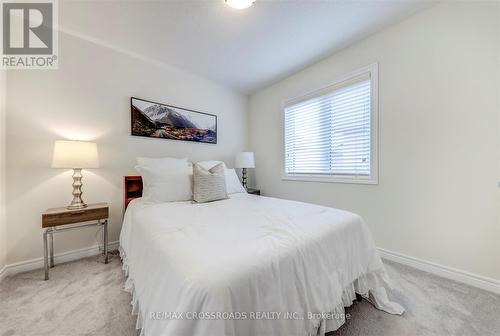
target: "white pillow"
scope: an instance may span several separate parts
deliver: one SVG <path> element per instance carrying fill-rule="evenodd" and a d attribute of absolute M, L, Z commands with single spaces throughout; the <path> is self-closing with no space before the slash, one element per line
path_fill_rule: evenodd
<path fill-rule="evenodd" d="M 143 181 L 143 199 L 147 201 L 157 203 L 179 201 L 187 201 L 192 200 L 193 196 L 192 192 L 193 188 L 193 176 L 192 168 L 188 167 L 170 170 L 160 167 L 141 167 L 137 166 L 136 168 L 141 174 Z"/>
<path fill-rule="evenodd" d="M 236 173 L 235 169 L 229 169 L 225 168 L 225 173 L 226 189 L 228 194 L 239 193 L 247 193 L 246 189 L 244 188 L 239 179 Z"/>
<path fill-rule="evenodd" d="M 136 160 L 138 166 L 143 167 L 159 167 L 168 169 L 175 168 L 183 168 L 189 166 L 188 159 L 186 158 L 173 158 L 169 157 L 161 158 L 157 158 L 137 157 Z"/>
<path fill-rule="evenodd" d="M 205 169 L 208 170 L 209 170 L 219 164 L 222 163 L 224 168 L 226 168 L 225 163 L 221 161 L 213 160 L 210 160 L 206 161 L 201 161 L 196 163 Z"/>

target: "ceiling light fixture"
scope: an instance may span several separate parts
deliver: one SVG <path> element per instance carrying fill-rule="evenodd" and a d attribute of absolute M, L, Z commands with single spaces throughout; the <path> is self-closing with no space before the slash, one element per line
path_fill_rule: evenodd
<path fill-rule="evenodd" d="M 248 8 L 253 5 L 256 0 L 225 0 L 225 3 L 231 7 L 239 10 Z"/>

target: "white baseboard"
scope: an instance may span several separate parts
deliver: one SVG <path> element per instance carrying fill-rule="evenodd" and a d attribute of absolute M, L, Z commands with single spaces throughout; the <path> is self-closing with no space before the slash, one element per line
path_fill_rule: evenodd
<path fill-rule="evenodd" d="M 5 266 L 1 269 L 0 270 L 0 283 L 6 276 L 7 271 L 6 273 L 7 266 Z"/>
<path fill-rule="evenodd" d="M 43 257 L 15 263 L 4 266 L 0 271 L 0 283 L 6 276 L 14 274 L 28 271 L 45 267 L 44 266 L 44 259 Z M 72 261 L 96 255 L 102 253 L 99 249 L 99 245 L 94 245 L 94 246 L 78 249 L 60 253 L 54 255 L 54 260 L 56 264 L 61 263 Z M 114 250 L 118 249 L 119 241 L 116 241 L 108 243 L 108 250 Z"/>
<path fill-rule="evenodd" d="M 495 279 L 481 276 L 468 272 L 450 267 L 412 257 L 380 248 L 379 247 L 380 256 L 384 259 L 405 265 L 455 281 L 463 283 L 495 293 L 500 294 L 500 281 Z M 16 263 L 4 266 L 0 271 L 0 283 L 6 276 L 36 269 L 43 268 L 44 264 L 43 257 Z M 56 264 L 80 259 L 96 255 L 100 253 L 98 245 L 89 247 L 65 252 L 54 255 Z M 119 245 L 119 241 L 109 242 L 109 250 L 117 249 Z"/>
<path fill-rule="evenodd" d="M 459 282 L 478 288 L 483 289 L 500 295 L 500 281 L 495 279 L 482 276 L 454 268 L 423 260 L 380 248 L 378 249 L 382 258 L 391 261 L 409 266 L 429 273 Z"/>

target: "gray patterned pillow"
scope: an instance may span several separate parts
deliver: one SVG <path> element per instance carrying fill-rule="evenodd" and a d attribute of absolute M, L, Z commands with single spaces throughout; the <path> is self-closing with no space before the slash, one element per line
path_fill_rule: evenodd
<path fill-rule="evenodd" d="M 219 200 L 227 199 L 228 195 L 226 189 L 224 165 L 220 163 L 208 170 L 196 163 L 193 166 L 193 198 L 195 202 L 202 203 Z"/>

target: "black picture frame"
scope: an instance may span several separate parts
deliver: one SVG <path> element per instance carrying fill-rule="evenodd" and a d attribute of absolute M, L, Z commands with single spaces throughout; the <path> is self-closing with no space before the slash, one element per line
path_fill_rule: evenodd
<path fill-rule="evenodd" d="M 202 143 L 211 144 L 217 144 L 218 138 L 217 133 L 218 122 L 217 115 L 193 110 L 136 97 L 130 97 L 131 113 L 131 135 L 135 136 Z"/>

